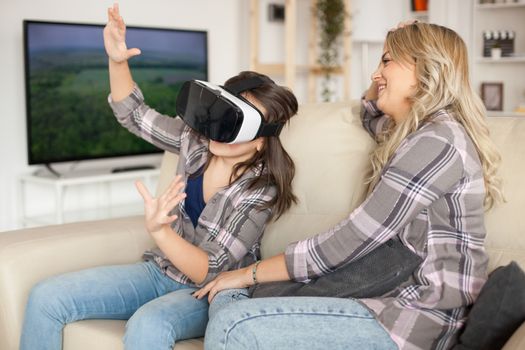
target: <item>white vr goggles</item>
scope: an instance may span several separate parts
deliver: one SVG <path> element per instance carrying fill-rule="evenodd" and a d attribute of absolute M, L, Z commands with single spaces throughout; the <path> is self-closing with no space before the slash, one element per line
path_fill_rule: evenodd
<path fill-rule="evenodd" d="M 265 122 L 263 115 L 254 105 L 240 95 L 240 93 L 263 85 L 265 81 L 258 77 L 252 77 L 224 87 L 212 84 L 208 82 L 196 80 L 188 81 L 184 83 L 177 98 L 176 109 L 177 113 L 193 130 L 214 141 L 225 143 L 238 143 L 250 141 L 262 136 L 278 136 L 285 123 L 269 123 Z"/>

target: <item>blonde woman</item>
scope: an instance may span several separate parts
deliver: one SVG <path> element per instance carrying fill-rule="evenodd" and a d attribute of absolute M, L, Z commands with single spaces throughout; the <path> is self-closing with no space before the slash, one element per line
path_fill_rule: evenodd
<path fill-rule="evenodd" d="M 380 65 L 372 77 L 372 83 L 363 100 L 362 124 L 379 143 L 372 157 L 373 171 L 370 181 L 370 191 L 365 201 L 337 226 L 312 238 L 290 244 L 284 253 L 242 269 L 221 274 L 197 293 L 198 298 L 207 294 L 210 301 L 220 289 L 243 288 L 256 283 L 291 279 L 302 281 L 324 275 L 367 254 L 389 239 L 398 239 L 411 250 L 422 257 L 423 261 L 408 281 L 378 299 L 349 299 L 302 297 L 264 298 L 238 301 L 215 309 L 206 333 L 206 349 L 272 349 L 285 348 L 336 349 L 449 349 L 456 341 L 458 332 L 465 323 L 468 306 L 474 303 L 486 279 L 487 258 L 483 246 L 485 237 L 484 211 L 502 199 L 499 180 L 495 175 L 500 158 L 489 137 L 485 121 L 485 111 L 469 82 L 467 51 L 464 42 L 454 31 L 438 25 L 415 23 L 391 31 L 387 36 Z"/>

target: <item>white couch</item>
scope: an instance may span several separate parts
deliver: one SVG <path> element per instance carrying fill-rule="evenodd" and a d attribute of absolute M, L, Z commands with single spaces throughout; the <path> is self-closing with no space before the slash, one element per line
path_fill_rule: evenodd
<path fill-rule="evenodd" d="M 300 202 L 279 220 L 268 227 L 263 240 L 262 255 L 267 257 L 283 250 L 287 243 L 309 236 L 328 228 L 346 216 L 363 199 L 364 189 L 363 180 L 373 142 L 360 125 L 358 107 L 342 103 L 302 105 L 298 116 L 294 117 L 289 128 L 285 128 L 282 135 L 285 146 L 296 162 L 297 174 L 293 184 Z M 12 231 L 0 234 L 0 350 L 16 350 L 18 346 L 24 310 L 29 290 L 37 281 L 52 275 L 94 266 L 134 262 L 139 260 L 143 251 L 153 245 L 144 228 L 142 216 L 95 222 L 86 222 Z M 499 146 L 503 157 L 502 174 L 505 181 L 508 202 L 487 215 L 487 249 L 490 256 L 490 270 L 514 260 L 525 268 L 525 216 L 522 212 L 525 207 L 525 186 L 519 185 L 525 174 L 525 126 L 525 118 L 494 118 L 489 120 L 492 135 Z M 116 350 L 124 348 L 121 341 L 124 331 L 124 321 L 90 320 L 66 325 L 64 332 L 64 349 Z M 164 188 L 174 173 L 176 156 L 166 153 L 164 157 L 159 188 Z M 506 344 L 504 350 L 525 349 L 525 323 Z M 202 349 L 202 339 L 179 342 L 175 350 Z"/>

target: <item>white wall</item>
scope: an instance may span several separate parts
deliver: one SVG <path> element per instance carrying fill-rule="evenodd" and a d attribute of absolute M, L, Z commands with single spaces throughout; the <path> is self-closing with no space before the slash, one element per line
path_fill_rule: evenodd
<path fill-rule="evenodd" d="M 106 8 L 112 4 L 112 0 L 95 1 L 91 0 L 0 0 L 0 7 L 0 101 L 1 105 L 0 152 L 0 231 L 11 229 L 17 227 L 17 177 L 21 174 L 34 171 L 36 167 L 29 167 L 26 160 L 24 74 L 22 36 L 22 23 L 23 19 L 93 23 L 104 23 L 106 18 Z M 209 76 L 211 81 L 220 82 L 237 73 L 241 68 L 240 20 L 240 3 L 244 0 L 151 0 L 147 1 L 135 0 L 120 0 L 121 12 L 126 22 L 131 25 L 196 29 L 208 31 L 209 57 Z M 48 210 L 53 203 L 48 193 L 32 189 L 29 197 L 32 210 Z M 73 192 L 70 197 L 69 205 L 80 204 L 96 200 L 98 196 L 89 188 L 85 188 L 76 198 Z M 118 196 L 123 197 L 135 196 L 133 187 L 128 185 L 129 191 L 118 191 Z M 109 164 L 122 163 L 122 160 L 109 160 L 95 164 Z M 151 162 L 158 162 L 159 156 L 146 158 Z M 143 160 L 129 159 L 124 161 L 135 163 Z"/>

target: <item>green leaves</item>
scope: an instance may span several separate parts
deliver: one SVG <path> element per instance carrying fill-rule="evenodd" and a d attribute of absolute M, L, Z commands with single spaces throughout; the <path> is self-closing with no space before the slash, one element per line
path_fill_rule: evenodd
<path fill-rule="evenodd" d="M 315 9 L 315 13 L 319 23 L 319 31 L 320 35 L 319 46 L 321 50 L 318 59 L 318 61 L 324 74 L 322 95 L 324 101 L 329 101 L 334 92 L 330 90 L 331 71 L 338 65 L 340 44 L 342 35 L 344 31 L 344 22 L 347 15 L 344 0 L 318 0 Z"/>

